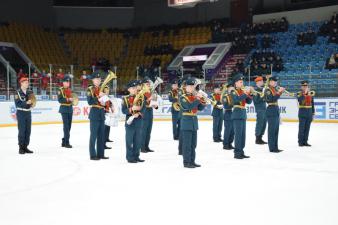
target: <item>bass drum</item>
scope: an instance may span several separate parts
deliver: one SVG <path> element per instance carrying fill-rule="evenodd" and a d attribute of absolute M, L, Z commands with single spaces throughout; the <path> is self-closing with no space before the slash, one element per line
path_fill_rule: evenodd
<path fill-rule="evenodd" d="M 119 120 L 118 115 L 111 113 L 106 113 L 105 116 L 105 125 L 112 127 L 117 127 L 118 125 Z"/>

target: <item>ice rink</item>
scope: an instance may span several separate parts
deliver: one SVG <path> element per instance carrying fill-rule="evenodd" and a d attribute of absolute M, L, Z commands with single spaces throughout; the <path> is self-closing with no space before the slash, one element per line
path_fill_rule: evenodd
<path fill-rule="evenodd" d="M 113 148 L 105 151 L 110 160 L 90 161 L 88 147 L 89 123 L 73 124 L 71 135 L 71 143 L 74 148 L 70 150 L 61 147 L 62 125 L 47 125 L 33 126 L 30 147 L 36 153 L 29 155 L 19 155 L 17 143 L 17 127 L 0 128 L 0 225 L 17 225 L 108 224 L 185 225 L 248 225 L 338 225 L 338 124 L 312 123 L 309 142 L 313 148 L 299 148 L 297 142 L 298 123 L 283 123 L 280 128 L 279 145 L 284 152 L 277 154 L 269 153 L 267 145 L 262 146 L 254 144 L 254 122 L 247 122 L 247 139 L 245 152 L 252 158 L 241 160 L 234 159 L 232 151 L 222 150 L 222 144 L 212 142 L 212 121 L 199 121 L 200 129 L 198 133 L 197 163 L 203 164 L 201 168 L 191 169 L 183 168 L 181 157 L 177 155 L 178 142 L 172 140 L 171 122 L 154 122 L 150 148 L 156 151 L 153 153 L 141 154 L 141 158 L 146 160 L 146 163 L 128 164 L 125 159 L 124 126 L 121 122 L 118 127 L 112 129 L 110 137 L 115 142 L 107 144 Z"/>

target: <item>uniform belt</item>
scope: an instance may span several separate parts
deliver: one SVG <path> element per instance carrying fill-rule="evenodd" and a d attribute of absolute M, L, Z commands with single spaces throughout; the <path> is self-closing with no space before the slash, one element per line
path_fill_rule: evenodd
<path fill-rule="evenodd" d="M 64 106 L 71 106 L 70 102 L 69 104 L 63 103 L 62 103 L 59 105 Z"/>
<path fill-rule="evenodd" d="M 31 109 L 20 108 L 16 108 L 17 110 L 22 111 L 31 111 Z"/>
<path fill-rule="evenodd" d="M 278 103 L 268 103 L 268 106 L 278 106 Z"/>
<path fill-rule="evenodd" d="M 232 109 L 225 109 L 225 111 L 232 111 Z"/>
<path fill-rule="evenodd" d="M 103 109 L 105 107 L 98 105 L 92 105 L 92 107 L 97 108 Z"/>
<path fill-rule="evenodd" d="M 188 112 L 183 112 L 182 115 L 187 116 L 196 116 L 197 114 L 198 113 Z"/>
<path fill-rule="evenodd" d="M 299 106 L 299 108 L 308 108 L 309 109 L 313 107 L 311 106 Z"/>
<path fill-rule="evenodd" d="M 235 108 L 245 109 L 245 106 L 237 105 L 232 106 Z"/>

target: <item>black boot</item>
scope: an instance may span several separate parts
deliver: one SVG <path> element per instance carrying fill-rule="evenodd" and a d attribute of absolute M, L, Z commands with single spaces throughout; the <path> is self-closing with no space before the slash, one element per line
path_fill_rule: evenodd
<path fill-rule="evenodd" d="M 19 145 L 19 154 L 25 154 L 25 150 L 23 145 Z"/>
<path fill-rule="evenodd" d="M 105 149 L 112 149 L 112 148 L 107 146 L 106 144 L 104 148 Z"/>
<path fill-rule="evenodd" d="M 61 146 L 64 147 L 65 147 L 65 142 L 64 138 L 62 138 L 62 142 Z"/>
<path fill-rule="evenodd" d="M 26 145 L 24 145 L 24 149 L 25 153 L 32 153 L 34 152 L 27 148 L 27 145 Z"/>
<path fill-rule="evenodd" d="M 262 140 L 262 136 L 256 136 L 256 142 L 254 143 L 259 144 L 265 144 L 267 143 Z"/>
<path fill-rule="evenodd" d="M 73 148 L 71 147 L 73 146 L 68 143 L 67 143 L 62 147 L 69 148 Z"/>
<path fill-rule="evenodd" d="M 261 143 L 266 144 L 268 143 L 266 142 L 262 139 L 262 135 L 261 134 L 260 139 Z"/>

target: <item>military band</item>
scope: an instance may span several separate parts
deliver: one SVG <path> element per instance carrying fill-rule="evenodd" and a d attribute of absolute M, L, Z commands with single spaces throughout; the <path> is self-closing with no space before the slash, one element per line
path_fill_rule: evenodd
<path fill-rule="evenodd" d="M 246 104 L 254 103 L 256 113 L 255 144 L 267 144 L 262 138 L 268 123 L 268 143 L 269 151 L 275 153 L 281 152 L 278 145 L 280 115 L 278 101 L 283 93 L 291 94 L 282 87 L 277 86 L 278 77 L 269 76 L 264 84 L 263 77 L 259 76 L 255 79 L 256 87 L 245 87 L 243 83 L 243 76 L 237 74 L 230 83 L 224 84 L 222 90 L 216 85 L 210 99 L 202 90 L 197 91 L 196 87 L 200 84 L 198 79 L 190 77 L 184 80 L 174 80 L 171 84 L 171 90 L 168 95 L 171 103 L 172 125 L 173 140 L 178 140 L 179 155 L 183 155 L 183 165 L 187 168 L 201 167 L 195 162 L 196 154 L 198 122 L 197 112 L 203 110 L 207 103 L 211 103 L 213 108 L 212 112 L 213 122 L 213 142 L 222 142 L 223 149 L 230 150 L 234 149 L 234 159 L 251 158 L 244 153 L 246 141 L 246 125 L 247 113 Z M 152 81 L 148 78 L 141 80 L 132 80 L 127 85 L 128 95 L 122 98 L 122 113 L 126 114 L 125 131 L 126 155 L 127 162 L 132 163 L 144 162 L 140 157 L 140 152 L 153 152 L 149 147 L 153 121 L 153 110 L 158 108 L 157 103 L 153 101 Z M 90 127 L 89 151 L 91 160 L 109 159 L 104 153 L 109 136 L 110 127 L 105 125 L 105 113 L 114 112 L 113 103 L 108 99 L 109 88 L 105 82 L 101 84 L 102 72 L 97 71 L 92 74 L 92 85 L 87 88 L 87 101 L 91 108 L 89 115 Z M 28 89 L 29 85 L 28 78 L 20 78 L 20 86 L 15 96 L 15 105 L 17 110 L 19 154 L 34 153 L 27 148 L 30 142 L 31 124 L 31 111 L 35 104 L 36 100 L 32 92 Z M 310 127 L 315 114 L 314 105 L 314 91 L 310 90 L 308 81 L 301 81 L 301 89 L 296 95 L 299 109 L 298 114 L 299 119 L 298 142 L 300 147 L 311 146 L 308 142 Z M 62 81 L 62 86 L 58 91 L 59 112 L 62 116 L 63 126 L 63 135 L 61 147 L 72 148 L 70 144 L 70 132 L 72 123 L 74 96 L 70 87 L 70 77 L 66 76 Z M 223 141 L 222 137 L 222 127 L 224 121 Z"/>
<path fill-rule="evenodd" d="M 63 135 L 61 146 L 67 148 L 72 148 L 72 146 L 69 141 L 70 137 L 70 132 L 72 123 L 73 111 L 73 106 L 72 104 L 73 100 L 72 95 L 72 91 L 70 88 L 70 81 L 71 81 L 70 77 L 67 76 L 63 78 L 62 83 L 62 87 L 59 88 L 58 93 L 58 102 L 60 103 L 59 112 L 61 114 L 63 123 Z"/>

